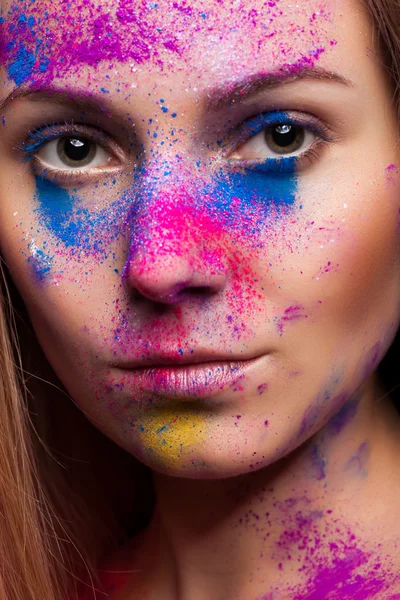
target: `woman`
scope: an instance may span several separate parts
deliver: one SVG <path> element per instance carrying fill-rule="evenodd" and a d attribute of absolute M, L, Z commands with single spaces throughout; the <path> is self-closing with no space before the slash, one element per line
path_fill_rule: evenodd
<path fill-rule="evenodd" d="M 67 598 L 250 600 L 400 598 L 398 523 L 400 426 L 395 405 L 398 366 L 395 345 L 400 303 L 398 84 L 400 73 L 400 4 L 394 0 L 345 0 L 294 4 L 288 0 L 162 2 L 13 0 L 3 3 L 1 55 L 0 240 L 5 269 L 1 328 L 0 545 L 0 597 L 9 600 L 50 600 Z"/>

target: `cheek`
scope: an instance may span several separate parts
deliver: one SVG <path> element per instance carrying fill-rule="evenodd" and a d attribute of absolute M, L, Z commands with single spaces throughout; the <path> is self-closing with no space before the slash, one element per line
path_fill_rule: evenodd
<path fill-rule="evenodd" d="M 400 261 L 399 232 L 397 224 L 398 201 L 396 191 L 385 182 L 375 185 L 360 185 L 355 189 L 357 195 L 349 198 L 343 197 L 343 207 L 342 228 L 345 232 L 341 242 L 334 243 L 325 256 L 325 267 L 319 277 L 319 281 L 324 288 L 326 299 L 335 295 L 337 303 L 343 310 L 349 330 L 354 331 L 363 327 L 372 332 L 381 325 L 387 325 L 393 319 L 398 320 L 398 307 L 400 295 Z M 331 266 L 334 271 L 331 275 Z"/>
<path fill-rule="evenodd" d="M 25 246 L 20 254 L 32 278 L 39 284 L 35 304 L 43 296 L 42 283 L 59 285 L 68 294 L 60 309 L 65 314 L 76 313 L 85 317 L 85 326 L 96 331 L 117 351 L 131 352 L 138 341 L 132 334 L 132 324 L 137 316 L 121 279 L 133 253 L 142 252 L 143 268 L 174 269 L 174 259 L 189 256 L 195 269 L 228 270 L 229 278 L 222 309 L 214 313 L 212 321 L 231 338 L 253 337 L 261 324 L 275 322 L 274 333 L 289 341 L 291 330 L 312 338 L 329 335 L 334 340 L 352 334 L 366 324 L 370 332 L 382 322 L 395 318 L 394 298 L 398 298 L 398 261 L 397 198 L 393 167 L 382 185 L 354 185 L 357 195 L 339 189 L 332 196 L 332 190 L 317 182 L 311 187 L 303 176 L 298 180 L 291 167 L 284 173 L 235 172 L 228 176 L 221 171 L 210 184 L 203 180 L 200 191 L 193 191 L 193 186 L 174 187 L 169 179 L 156 187 L 149 181 L 142 181 L 140 187 L 148 193 L 143 198 L 122 178 L 77 196 L 39 178 L 36 182 L 36 207 L 22 228 L 13 231 L 23 234 Z M 142 337 L 151 340 L 162 331 L 165 338 L 189 339 L 195 344 L 194 331 L 211 326 L 205 310 L 181 311 L 162 325 L 158 318 L 140 327 Z M 48 292 L 49 302 L 58 293 Z M 28 227 L 32 219 L 38 226 Z"/>
<path fill-rule="evenodd" d="M 281 297 L 287 297 L 288 304 L 284 307 L 290 314 L 291 307 L 305 307 L 308 311 L 318 306 L 318 312 L 340 316 L 343 325 L 354 331 L 357 324 L 376 313 L 389 319 L 397 305 L 399 296 L 399 266 L 400 258 L 398 216 L 399 201 L 397 187 L 388 181 L 383 172 L 370 173 L 367 181 L 351 180 L 351 176 L 347 177 L 346 186 L 339 184 L 335 187 L 317 180 L 301 179 L 297 200 L 296 219 L 291 219 L 282 233 L 283 244 L 275 246 L 271 243 L 269 261 L 281 287 Z"/>

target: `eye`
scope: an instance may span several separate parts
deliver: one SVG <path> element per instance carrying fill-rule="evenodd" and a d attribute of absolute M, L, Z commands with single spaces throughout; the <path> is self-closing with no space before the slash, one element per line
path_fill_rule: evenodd
<path fill-rule="evenodd" d="M 304 153 L 311 147 L 318 136 L 304 126 L 294 124 L 290 122 L 270 125 L 254 135 L 236 149 L 231 156 L 232 159 L 253 160 L 274 159 L 300 155 Z"/>
<path fill-rule="evenodd" d="M 304 128 L 288 124 L 283 124 L 266 130 L 264 135 L 266 144 L 272 151 L 278 154 L 291 154 L 298 151 L 304 143 L 306 132 Z"/>
<path fill-rule="evenodd" d="M 86 137 L 77 135 L 59 137 L 45 143 L 41 147 L 36 153 L 36 157 L 41 161 L 42 165 L 51 169 L 66 170 L 79 170 L 85 168 L 89 168 L 104 167 L 109 165 L 113 158 L 110 152 L 109 152 L 97 142 Z"/>

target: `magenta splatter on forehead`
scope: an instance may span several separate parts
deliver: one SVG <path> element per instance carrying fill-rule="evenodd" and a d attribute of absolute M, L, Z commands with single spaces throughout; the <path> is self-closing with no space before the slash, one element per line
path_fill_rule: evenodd
<path fill-rule="evenodd" d="M 3 14 L 1 34 L 0 58 L 8 67 L 8 76 L 19 85 L 28 81 L 46 83 L 71 71 L 78 74 L 81 66 L 95 67 L 103 61 L 110 63 L 129 63 L 140 64 L 150 60 L 162 68 L 168 56 L 181 57 L 200 44 L 205 50 L 212 45 L 216 35 L 229 39 L 233 32 L 242 31 L 244 35 L 250 35 L 255 44 L 254 52 L 259 52 L 268 41 L 278 35 L 291 34 L 287 45 L 279 43 L 279 63 L 287 67 L 299 68 L 312 65 L 324 50 L 326 45 L 336 43 L 321 39 L 320 23 L 330 18 L 322 6 L 318 13 L 312 12 L 303 20 L 298 16 L 307 9 L 296 9 L 292 19 L 284 14 L 280 0 L 266 2 L 258 8 L 252 7 L 251 3 L 223 2 L 215 0 L 205 7 L 199 2 L 134 2 L 126 0 L 110 3 L 102 3 L 85 0 L 79 2 L 64 0 L 49 3 L 42 0 L 15 0 Z M 294 51 L 293 41 L 296 37 L 300 40 L 305 39 L 307 52 Z"/>

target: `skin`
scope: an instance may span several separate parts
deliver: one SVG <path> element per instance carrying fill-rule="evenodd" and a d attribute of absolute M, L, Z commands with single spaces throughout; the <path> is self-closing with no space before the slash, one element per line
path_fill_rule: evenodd
<path fill-rule="evenodd" d="M 116 557 L 112 565 L 135 571 L 114 598 L 275 600 L 283 598 L 395 598 L 400 589 L 395 529 L 397 525 L 399 427 L 397 415 L 374 373 L 395 335 L 399 322 L 398 173 L 397 122 L 389 85 L 373 47 L 371 25 L 356 1 L 309 2 L 303 10 L 286 0 L 268 5 L 251 2 L 260 13 L 248 19 L 246 3 L 232 13 L 228 3 L 201 2 L 174 15 L 162 1 L 147 31 L 131 31 L 153 50 L 113 49 L 98 66 L 79 54 L 79 34 L 70 54 L 57 37 L 61 27 L 51 16 L 61 14 L 62 4 L 31 3 L 23 9 L 36 19 L 48 8 L 55 38 L 54 63 L 32 69 L 19 81 L 15 56 L 5 56 L 0 157 L 0 235 L 1 251 L 29 311 L 37 336 L 54 370 L 71 395 L 95 426 L 153 470 L 159 506 L 149 529 Z M 256 172 L 243 161 L 267 156 L 263 138 L 235 139 L 242 121 L 274 111 L 292 115 L 314 115 L 325 125 L 323 145 L 311 132 L 315 156 L 297 163 L 298 172 L 266 174 L 255 193 Z M 68 177 L 40 168 L 21 149 L 31 129 L 71 120 L 105 132 L 108 153 L 99 167 Z M 165 363 L 191 357 L 245 362 L 258 358 L 245 372 L 208 396 L 203 374 L 175 391 L 165 391 L 166 370 L 154 376 L 151 390 L 128 365 L 150 365 L 160 354 Z M 286 80 L 247 96 L 238 92 L 226 106 L 215 101 L 217 92 L 258 73 L 285 76 Z M 114 23 L 115 34 L 126 40 L 126 14 Z M 165 37 L 149 41 L 149 32 L 161 23 Z M 327 76 L 304 77 L 304 69 L 325 69 Z M 42 144 L 37 161 L 49 161 L 54 155 Z M 17 97 L 15 86 L 32 93 Z M 178 30 L 179 49 L 170 42 Z M 108 3 L 93 3 L 105 13 Z M 237 166 L 242 179 L 231 178 Z"/>

